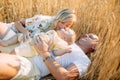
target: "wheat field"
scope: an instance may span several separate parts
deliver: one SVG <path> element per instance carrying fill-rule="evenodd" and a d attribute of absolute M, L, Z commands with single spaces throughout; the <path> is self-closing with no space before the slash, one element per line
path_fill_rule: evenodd
<path fill-rule="evenodd" d="M 67 8 L 74 9 L 76 12 L 77 17 L 77 21 L 72 28 L 74 29 L 77 34 L 77 38 L 79 38 L 82 34 L 89 33 L 94 33 L 98 35 L 100 39 L 99 44 L 95 53 L 96 54 L 90 55 L 92 56 L 91 58 L 92 62 L 86 74 L 79 79 L 82 80 L 120 80 L 120 0 L 0 0 L 0 21 L 5 22 L 11 22 L 19 20 L 23 18 L 28 18 L 33 16 L 37 14 L 54 15 L 61 9 L 63 8 Z M 47 78 L 46 78 L 42 80 L 47 80 Z M 52 79 L 54 78 L 50 77 L 48 77 Z"/>

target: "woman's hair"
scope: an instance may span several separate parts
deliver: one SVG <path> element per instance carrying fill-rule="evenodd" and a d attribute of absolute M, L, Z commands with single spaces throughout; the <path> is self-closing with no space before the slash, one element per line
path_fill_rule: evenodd
<path fill-rule="evenodd" d="M 59 11 L 54 17 L 54 19 L 51 23 L 49 27 L 52 29 L 55 29 L 57 24 L 60 20 L 62 22 L 71 21 L 76 22 L 76 18 L 75 11 L 73 10 L 67 9 L 63 9 Z"/>

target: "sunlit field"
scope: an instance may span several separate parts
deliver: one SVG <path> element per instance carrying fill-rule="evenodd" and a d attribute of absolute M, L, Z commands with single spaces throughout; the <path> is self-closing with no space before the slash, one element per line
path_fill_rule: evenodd
<path fill-rule="evenodd" d="M 8 23 L 9 22 L 11 22 L 19 20 L 24 18 L 28 18 L 33 16 L 37 14 L 51 15 L 51 16 L 56 14 L 59 10 L 65 8 L 69 8 L 75 10 L 77 17 L 77 21 L 72 28 L 74 29 L 77 35 L 77 40 L 82 34 L 89 33 L 94 33 L 98 35 L 100 39 L 99 44 L 96 51 L 93 55 L 91 55 L 92 64 L 91 64 L 87 73 L 83 76 L 82 76 L 80 80 L 120 80 L 120 0 L 0 0 L 0 21 Z M 46 80 L 47 77 L 46 77 L 42 80 Z M 51 75 L 49 78 L 53 78 Z"/>

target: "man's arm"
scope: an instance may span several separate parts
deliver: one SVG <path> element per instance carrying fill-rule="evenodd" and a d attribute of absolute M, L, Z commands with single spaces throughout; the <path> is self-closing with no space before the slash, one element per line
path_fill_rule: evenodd
<path fill-rule="evenodd" d="M 60 80 L 75 80 L 79 75 L 79 73 L 77 67 L 74 65 L 73 64 L 68 66 L 68 68 L 66 69 L 60 65 L 57 61 L 54 60 L 54 57 L 53 59 L 48 51 L 48 46 L 38 35 L 35 40 L 36 40 L 35 43 L 35 49 L 36 49 L 39 54 L 40 52 L 40 54 L 43 59 L 43 60 L 48 68 L 50 72 L 55 78 L 55 79 Z"/>
<path fill-rule="evenodd" d="M 60 65 L 57 61 L 54 60 L 54 58 L 50 58 L 48 59 L 46 58 L 50 56 L 51 55 L 47 52 L 43 54 L 45 55 L 41 57 L 43 58 L 43 59 L 50 72 L 55 78 L 55 79 L 60 80 L 76 80 L 74 79 L 78 78 L 79 74 L 77 67 L 73 64 L 70 65 L 66 68 L 68 69 L 66 69 Z M 47 59 L 47 60 L 46 61 L 46 59 Z"/>

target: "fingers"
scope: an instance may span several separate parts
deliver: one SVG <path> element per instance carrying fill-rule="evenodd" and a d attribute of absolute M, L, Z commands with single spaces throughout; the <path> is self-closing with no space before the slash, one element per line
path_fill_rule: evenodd
<path fill-rule="evenodd" d="M 36 52 L 47 52 L 48 50 L 48 46 L 45 42 L 40 36 L 41 35 L 36 35 L 35 38 L 35 46 L 36 50 L 39 50 Z"/>
<path fill-rule="evenodd" d="M 45 40 L 44 39 L 44 38 L 39 35 L 38 36 L 38 42 L 42 44 L 46 44 Z"/>
<path fill-rule="evenodd" d="M 72 52 L 72 48 L 67 48 L 66 51 L 66 53 L 71 53 Z"/>
<path fill-rule="evenodd" d="M 35 43 L 34 47 L 38 53 L 40 53 L 41 43 L 40 37 L 37 35 L 34 37 L 34 43 Z"/>
<path fill-rule="evenodd" d="M 41 45 L 43 42 L 42 38 L 38 35 L 36 35 L 35 38 L 35 45 Z"/>
<path fill-rule="evenodd" d="M 28 32 L 29 33 L 24 34 L 23 37 L 23 42 L 25 42 L 31 38 L 33 38 L 32 34 Z"/>

